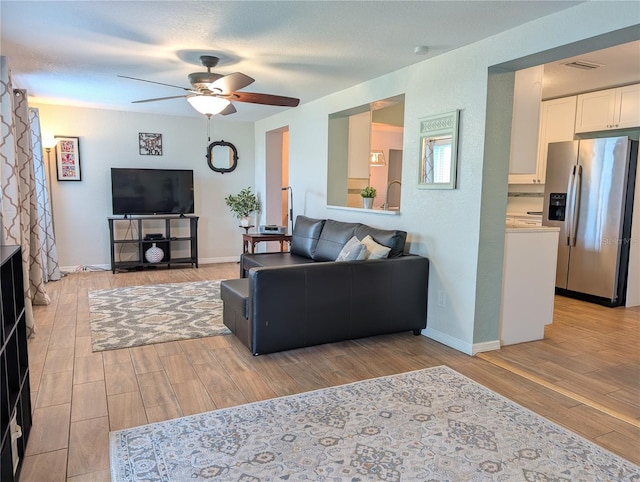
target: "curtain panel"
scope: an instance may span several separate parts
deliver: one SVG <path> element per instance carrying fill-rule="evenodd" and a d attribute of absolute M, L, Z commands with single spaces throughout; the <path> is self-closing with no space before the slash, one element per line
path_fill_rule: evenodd
<path fill-rule="evenodd" d="M 44 284 L 36 189 L 35 172 L 26 91 L 12 88 L 11 75 L 6 56 L 0 56 L 0 185 L 1 189 L 0 204 L 1 243 L 7 245 L 20 245 L 22 249 L 26 321 L 29 336 L 35 332 L 32 304 L 48 304 L 50 300 L 46 292 Z"/>
<path fill-rule="evenodd" d="M 47 157 L 47 165 L 43 159 L 42 138 L 40 124 L 39 111 L 35 108 L 29 108 L 29 124 L 31 131 L 31 136 L 34 171 L 34 181 L 40 245 L 40 255 L 44 282 L 60 280 L 61 276 L 58 260 L 54 234 L 54 230 L 49 191 L 47 184 L 47 177 L 46 166 L 50 164 Z"/>

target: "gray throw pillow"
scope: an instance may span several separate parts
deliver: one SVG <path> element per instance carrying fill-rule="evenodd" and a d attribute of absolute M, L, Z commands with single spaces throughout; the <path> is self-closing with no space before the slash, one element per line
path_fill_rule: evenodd
<path fill-rule="evenodd" d="M 343 247 L 336 259 L 336 261 L 348 261 L 361 260 L 365 259 L 367 253 L 366 246 L 359 241 L 357 237 L 353 236 Z"/>

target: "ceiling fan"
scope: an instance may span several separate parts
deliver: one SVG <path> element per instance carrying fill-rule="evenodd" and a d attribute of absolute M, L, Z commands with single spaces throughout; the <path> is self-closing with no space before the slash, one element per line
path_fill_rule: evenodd
<path fill-rule="evenodd" d="M 209 117 L 216 114 L 227 115 L 237 112 L 231 101 L 277 106 L 296 107 L 299 103 L 299 99 L 295 98 L 268 94 L 241 92 L 236 92 L 246 87 L 256 80 L 239 72 L 223 75 L 211 72 L 211 69 L 217 65 L 219 57 L 204 55 L 199 57 L 202 64 L 208 72 L 195 72 L 188 75 L 191 88 L 183 87 L 154 81 L 119 75 L 122 78 L 168 86 L 184 90 L 189 94 L 133 101 L 132 103 L 144 103 L 179 98 L 184 98 L 199 112 Z"/>

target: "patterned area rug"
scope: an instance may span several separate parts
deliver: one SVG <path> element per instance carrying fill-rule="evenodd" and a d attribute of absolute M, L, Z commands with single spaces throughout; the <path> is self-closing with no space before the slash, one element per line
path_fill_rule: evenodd
<path fill-rule="evenodd" d="M 347 481 L 623 481 L 639 480 L 640 468 L 510 401 L 448 368 L 442 366 L 234 407 L 110 433 L 111 478 L 120 482 L 214 480 L 253 482 L 282 480 Z"/>
<path fill-rule="evenodd" d="M 222 302 L 220 298 L 220 280 L 126 287 L 89 292 L 89 301 L 92 348 L 94 352 L 157 343 L 231 333 L 222 323 Z"/>

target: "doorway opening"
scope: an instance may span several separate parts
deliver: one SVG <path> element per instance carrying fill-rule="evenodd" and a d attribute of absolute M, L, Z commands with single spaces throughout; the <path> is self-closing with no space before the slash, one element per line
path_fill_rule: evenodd
<path fill-rule="evenodd" d="M 266 133 L 266 187 L 264 213 L 265 223 L 286 227 L 290 233 L 293 229 L 293 214 L 292 206 L 293 190 L 290 185 L 289 166 L 289 128 L 286 126 Z"/>

